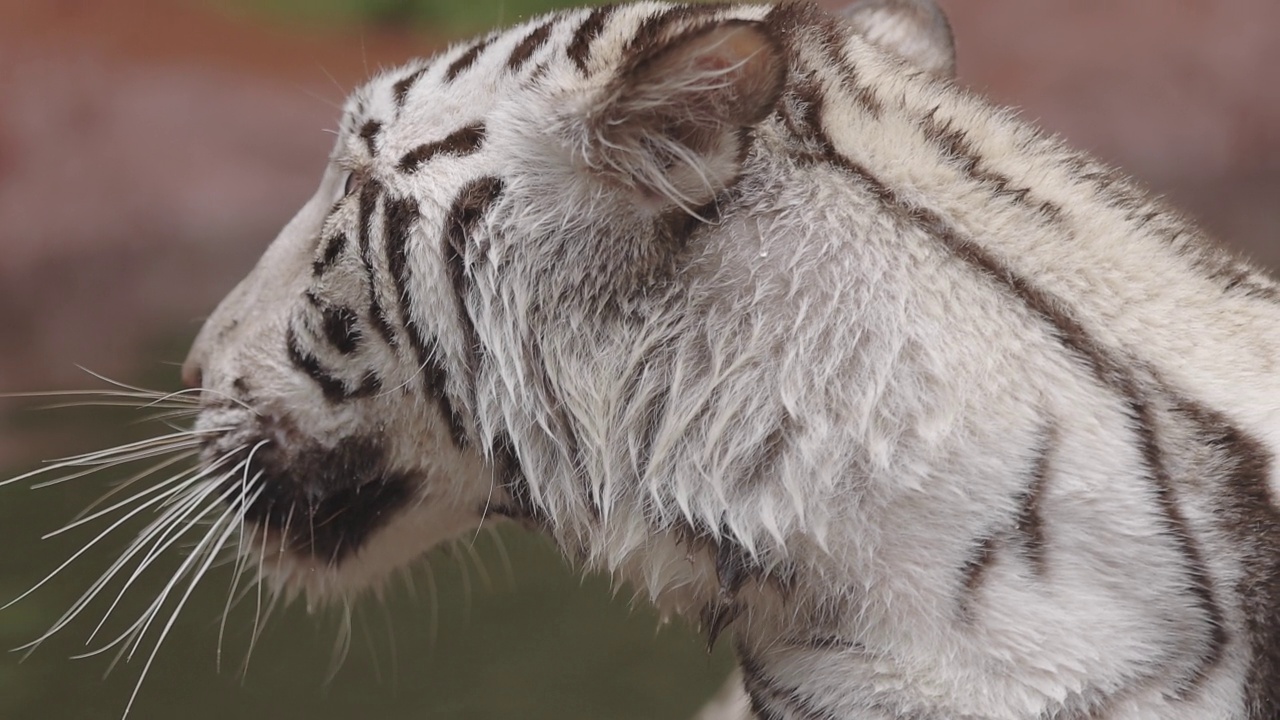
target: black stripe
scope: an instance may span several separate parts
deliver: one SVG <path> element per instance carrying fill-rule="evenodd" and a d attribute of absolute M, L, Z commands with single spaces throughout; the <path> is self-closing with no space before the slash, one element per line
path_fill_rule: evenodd
<path fill-rule="evenodd" d="M 757 718 L 784 720 L 843 720 L 844 716 L 816 705 L 815 699 L 801 695 L 799 688 L 793 688 L 783 685 L 767 674 L 762 665 L 739 646 L 739 661 L 743 674 L 744 687 L 751 701 L 751 707 Z"/>
<path fill-rule="evenodd" d="M 286 346 L 288 358 L 293 366 L 314 381 L 320 388 L 325 399 L 331 403 L 337 403 L 347 399 L 349 395 L 345 383 L 322 367 L 318 359 L 312 354 L 301 348 L 296 331 L 290 326 L 286 335 Z"/>
<path fill-rule="evenodd" d="M 424 73 L 426 68 L 420 68 L 409 75 L 396 82 L 393 86 L 393 96 L 395 105 L 397 110 L 403 107 L 408 94 L 415 84 Z"/>
<path fill-rule="evenodd" d="M 1047 482 L 1053 443 L 1056 435 L 1053 431 L 1046 435 L 1033 463 L 1029 473 L 1027 486 L 1019 502 L 1019 509 L 1015 523 L 1015 529 L 1020 537 L 1022 554 L 1037 577 L 1044 577 L 1046 569 L 1045 553 L 1047 544 L 1045 539 L 1043 521 L 1040 510 L 1041 501 Z"/>
<path fill-rule="evenodd" d="M 443 354 L 435 339 L 427 337 L 412 310 L 412 280 L 408 263 L 409 241 L 414 227 L 420 218 L 417 202 L 411 199 L 388 199 L 385 204 L 384 215 L 385 248 L 387 260 L 397 293 L 401 324 L 405 330 L 420 366 L 423 387 L 427 394 L 435 400 L 445 421 L 452 440 L 457 447 L 465 447 L 467 443 L 465 429 L 447 394 L 447 374 L 443 364 Z"/>
<path fill-rule="evenodd" d="M 321 309 L 323 335 L 341 354 L 348 355 L 353 353 L 357 350 L 361 335 L 357 322 L 357 316 L 350 308 L 342 306 L 326 306 Z"/>
<path fill-rule="evenodd" d="M 478 334 L 466 306 L 466 300 L 470 287 L 466 266 L 470 239 L 493 204 L 500 196 L 504 188 L 504 181 L 496 177 L 483 177 L 467 183 L 456 196 L 445 219 L 443 236 L 442 253 L 452 286 L 455 316 L 462 331 L 465 375 L 461 384 L 468 388 L 472 387 L 479 362 L 480 343 Z"/>
<path fill-rule="evenodd" d="M 486 136 L 486 126 L 482 123 L 476 123 L 455 131 L 440 141 L 422 145 L 406 153 L 401 159 L 398 165 L 400 171 L 408 173 L 414 172 L 437 155 L 464 156 L 478 151 L 482 146 Z"/>
<path fill-rule="evenodd" d="M 801 48 L 813 47 L 814 41 L 822 51 L 828 64 L 836 69 L 842 89 L 847 92 L 859 108 L 873 117 L 879 117 L 883 111 L 883 104 L 870 87 L 860 82 L 860 73 L 846 55 L 845 48 L 848 32 L 846 25 L 812 3 L 780 3 L 769 12 L 764 21 L 773 31 L 771 35 L 781 41 L 788 58 L 788 67 L 801 67 Z"/>
<path fill-rule="evenodd" d="M 652 51 L 657 50 L 669 29 L 677 23 L 696 19 L 720 12 L 725 6 L 717 4 L 699 4 L 697 5 L 675 6 L 664 9 L 645 19 L 640 25 L 624 50 L 624 65 L 629 61 L 634 61 Z"/>
<path fill-rule="evenodd" d="M 363 124 L 359 132 L 359 136 L 363 139 L 365 143 L 370 156 L 376 155 L 376 143 L 377 137 L 382 128 L 382 123 L 376 120 L 369 120 Z"/>
<path fill-rule="evenodd" d="M 480 55 L 493 41 L 493 37 L 488 37 L 478 42 L 471 47 L 456 60 L 447 67 L 445 77 L 446 82 L 452 81 L 461 73 L 466 70 L 474 64 Z"/>
<path fill-rule="evenodd" d="M 1049 220 L 1059 220 L 1064 213 L 1061 207 L 1049 201 L 1032 198 L 1030 188 L 1014 186 L 1009 176 L 986 167 L 982 157 L 962 130 L 955 128 L 950 122 L 944 123 L 937 119 L 936 110 L 925 117 L 921 125 L 921 130 L 925 138 L 936 146 L 944 156 L 950 159 L 967 178 L 987 188 L 997 196 L 1007 198 L 1017 205 L 1021 205 L 1035 210 Z"/>
<path fill-rule="evenodd" d="M 399 347 L 399 341 L 379 299 L 377 291 L 378 282 L 371 241 L 372 223 L 383 188 L 380 183 L 370 178 L 361 185 L 358 208 L 358 243 L 361 259 L 365 270 L 368 295 L 370 321 L 382 339 L 392 348 Z"/>
<path fill-rule="evenodd" d="M 977 614 L 975 608 L 978 593 L 984 583 L 987 573 L 994 562 L 999 544 L 994 535 L 986 535 L 976 540 L 968 558 L 961 569 L 962 587 L 959 603 L 961 615 L 965 620 L 973 620 Z"/>
<path fill-rule="evenodd" d="M 326 240 L 321 257 L 315 260 L 312 267 L 313 275 L 320 276 L 335 263 L 339 255 L 345 248 L 348 242 L 346 235 L 342 233 L 337 233 Z"/>
<path fill-rule="evenodd" d="M 821 159 L 850 173 L 864 185 L 865 189 L 901 222 L 915 226 L 946 248 L 952 255 L 996 283 L 1049 327 L 1053 335 L 1069 353 L 1090 370 L 1099 383 L 1119 396 L 1128 414 L 1167 533 L 1182 555 L 1192 591 L 1205 620 L 1208 649 L 1202 657 L 1191 681 L 1192 690 L 1206 679 L 1211 669 L 1222 660 L 1227 642 L 1223 612 L 1215 600 L 1206 564 L 1178 504 L 1170 476 L 1164 463 L 1151 410 L 1138 381 L 1130 370 L 1089 335 L 1084 326 L 1067 312 L 1067 305 L 1016 273 L 947 223 L 934 211 L 908 202 L 863 167 L 840 154 L 829 140 L 824 138 L 824 154 Z"/>
<path fill-rule="evenodd" d="M 1190 580 L 1191 591 L 1195 596 L 1208 625 L 1207 647 L 1189 681 L 1190 687 L 1179 685 L 1175 691 L 1175 696 L 1183 700 L 1207 680 L 1212 670 L 1223 658 L 1228 641 L 1225 618 L 1215 599 L 1207 566 L 1178 503 L 1172 480 L 1165 464 L 1155 427 L 1155 418 L 1148 401 L 1138 394 L 1136 387 L 1126 387 L 1131 415 L 1155 494 L 1158 505 L 1164 515 L 1167 532 L 1180 547 Z M 1134 384 L 1132 378 L 1126 378 L 1126 385 Z"/>
<path fill-rule="evenodd" d="M 1219 491 L 1214 493 L 1218 503 L 1214 517 L 1232 538 L 1234 548 L 1242 554 L 1243 573 L 1236 587 L 1245 616 L 1246 638 L 1252 655 L 1245 681 L 1246 720 L 1274 720 L 1280 716 L 1280 617 L 1280 516 L 1268 484 L 1273 458 L 1262 443 L 1236 427 L 1222 414 L 1187 400 L 1179 400 L 1172 409 L 1195 429 L 1195 439 L 1213 455 L 1205 474 L 1221 473 L 1224 481 Z"/>
<path fill-rule="evenodd" d="M 567 56 L 584 75 L 588 73 L 588 63 L 590 58 L 591 44 L 601 33 L 609 18 L 615 10 L 615 6 L 610 4 L 595 8 L 591 12 L 577 29 L 567 48 Z"/>
<path fill-rule="evenodd" d="M 527 35 L 521 42 L 516 45 L 506 63 L 508 69 L 514 72 L 519 71 L 534 53 L 545 44 L 555 23 L 554 19 L 542 24 Z"/>

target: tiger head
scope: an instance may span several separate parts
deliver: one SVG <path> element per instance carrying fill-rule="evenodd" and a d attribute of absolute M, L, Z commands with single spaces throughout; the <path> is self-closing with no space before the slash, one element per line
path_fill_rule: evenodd
<path fill-rule="evenodd" d="M 872 36 L 874 13 L 841 21 L 810 6 L 672 6 L 648 4 L 562 12 L 452 48 L 437 57 L 383 74 L 354 93 L 346 104 L 335 147 L 318 190 L 279 235 L 253 270 L 207 320 L 183 369 L 185 383 L 203 390 L 197 428 L 206 439 L 202 457 L 210 489 L 242 516 L 267 575 L 278 585 L 320 596 L 352 592 L 377 581 L 439 543 L 498 517 L 516 517 L 556 529 L 568 516 L 591 514 L 589 493 L 556 492 L 551 484 L 574 485 L 584 460 L 577 444 L 591 428 L 574 428 L 570 403 L 555 392 L 569 348 L 557 336 L 585 316 L 643 325 L 647 306 L 693 257 L 685 250 L 696 235 L 723 232 L 734 187 L 786 143 L 785 114 L 805 111 L 789 89 L 808 71 L 797 38 L 821 36 L 836 53 L 851 36 Z"/>

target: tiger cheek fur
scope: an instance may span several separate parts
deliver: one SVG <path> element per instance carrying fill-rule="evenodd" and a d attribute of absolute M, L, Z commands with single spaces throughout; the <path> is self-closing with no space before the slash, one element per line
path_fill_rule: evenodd
<path fill-rule="evenodd" d="M 566 11 L 478 39 L 375 79 L 351 97 L 322 187 L 204 327 L 183 374 L 204 391 L 205 463 L 243 468 L 221 483 L 238 498 L 274 581 L 324 597 L 359 591 L 444 540 L 498 518 L 516 518 L 551 535 L 569 558 L 613 572 L 715 638 L 732 627 L 742 663 L 746 715 L 763 719 L 1274 720 L 1280 713 L 1280 517 L 1271 498 L 1280 433 L 1280 378 L 1269 372 L 1280 353 L 1280 287 L 1264 274 L 1214 248 L 1188 223 L 1119 176 L 950 83 L 955 61 L 945 18 L 926 0 L 866 0 L 837 18 L 804 3 L 769 6 L 644 4 Z"/>

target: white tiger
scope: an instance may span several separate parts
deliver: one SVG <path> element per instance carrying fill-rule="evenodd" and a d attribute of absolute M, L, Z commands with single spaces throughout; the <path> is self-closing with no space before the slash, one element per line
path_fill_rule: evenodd
<path fill-rule="evenodd" d="M 662 611 L 697 621 L 711 640 L 730 629 L 740 658 L 745 699 L 727 699 L 728 712 L 766 720 L 1273 720 L 1280 717 L 1280 516 L 1272 499 L 1280 429 L 1280 285 L 1205 241 L 1194 227 L 1121 176 L 952 84 L 950 31 L 930 2 L 859 3 L 842 19 L 807 4 L 682 6 L 649 2 L 554 13 L 382 75 L 352 94 L 322 186 L 202 329 L 183 374 L 201 388 L 205 469 L 183 491 L 209 505 L 225 502 L 217 544 L 232 542 L 242 517 L 250 524 L 247 554 L 266 556 L 268 581 L 322 598 L 355 593 L 450 537 L 508 517 L 542 529 L 581 566 L 606 569 L 642 589 Z"/>

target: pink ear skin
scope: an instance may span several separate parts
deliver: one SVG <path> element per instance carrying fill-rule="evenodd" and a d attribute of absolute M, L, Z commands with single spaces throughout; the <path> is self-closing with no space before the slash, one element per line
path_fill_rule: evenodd
<path fill-rule="evenodd" d="M 739 173 L 746 140 L 742 131 L 769 116 L 784 87 L 786 64 L 781 46 L 761 23 L 735 20 L 715 23 L 684 32 L 655 49 L 636 58 L 602 94 L 587 117 L 589 164 L 642 193 L 646 199 L 689 207 L 701 205 L 734 180 Z"/>

